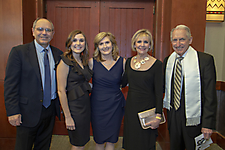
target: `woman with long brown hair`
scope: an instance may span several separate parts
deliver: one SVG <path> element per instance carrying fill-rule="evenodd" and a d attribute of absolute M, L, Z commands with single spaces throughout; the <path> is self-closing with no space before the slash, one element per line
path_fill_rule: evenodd
<path fill-rule="evenodd" d="M 80 150 L 84 149 L 85 144 L 89 141 L 90 137 L 90 119 L 91 115 L 90 100 L 89 93 L 91 92 L 91 88 L 89 84 L 89 80 L 91 79 L 92 73 L 88 66 L 88 56 L 89 58 L 88 50 L 88 46 L 86 38 L 83 32 L 79 30 L 75 30 L 70 33 L 66 42 L 66 47 L 67 49 L 62 56 L 61 54 L 62 59 L 59 64 L 57 68 L 57 75 L 58 93 L 60 101 L 65 117 L 65 121 L 69 136 L 72 146 L 71 150 Z"/>

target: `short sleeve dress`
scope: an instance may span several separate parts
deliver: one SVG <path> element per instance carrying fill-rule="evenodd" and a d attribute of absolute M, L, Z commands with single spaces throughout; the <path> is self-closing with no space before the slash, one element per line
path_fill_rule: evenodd
<path fill-rule="evenodd" d="M 92 80 L 93 84 L 93 88 L 91 96 L 91 104 L 92 114 L 91 112 L 92 117 L 91 117 L 93 132 L 93 136 L 96 143 L 101 144 L 108 142 L 115 143 L 119 140 L 118 139 L 121 123 L 124 113 L 125 98 L 124 98 L 123 94 L 120 89 L 121 82 L 123 71 L 123 59 L 121 56 L 110 70 L 108 70 L 103 66 L 101 62 L 97 62 L 95 59 L 93 62 L 93 76 Z"/>
<path fill-rule="evenodd" d="M 69 66 L 69 71 L 67 79 L 67 88 L 66 86 L 67 94 L 68 104 L 71 115 L 74 120 L 76 129 L 74 130 L 68 130 L 68 132 L 70 139 L 70 143 L 75 146 L 83 146 L 89 141 L 90 137 L 90 123 L 91 113 L 90 100 L 89 93 L 91 92 L 91 88 L 89 84 L 89 80 L 90 80 L 92 76 L 92 72 L 89 68 L 88 66 L 84 66 L 84 70 L 74 61 L 72 61 L 63 55 L 61 55 L 63 62 Z"/>
<path fill-rule="evenodd" d="M 125 110 L 124 123 L 124 130 L 123 147 L 127 150 L 149 150 L 154 149 L 157 135 L 158 135 L 157 129 L 153 130 L 149 128 L 150 129 L 142 129 L 140 122 L 139 123 L 138 113 L 152 108 L 156 107 L 156 112 L 161 114 L 162 110 L 163 86 L 162 63 L 161 61 L 157 60 L 155 62 L 148 70 L 144 71 L 139 71 L 132 69 L 130 65 L 131 61 L 131 58 L 129 58 L 126 63 L 125 74 L 123 78 L 123 82 L 129 83 L 128 95 L 127 97 Z"/>

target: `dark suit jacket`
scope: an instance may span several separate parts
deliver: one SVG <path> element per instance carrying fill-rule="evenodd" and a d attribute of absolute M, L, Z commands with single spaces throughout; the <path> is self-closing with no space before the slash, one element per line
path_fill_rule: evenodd
<path fill-rule="evenodd" d="M 210 55 L 205 53 L 199 52 L 197 52 L 199 61 L 200 74 L 201 86 L 202 109 L 201 122 L 201 127 L 212 129 L 215 129 L 216 125 L 216 117 L 217 105 L 216 86 L 216 74 L 213 56 Z M 165 74 L 167 61 L 169 57 L 169 56 L 165 58 L 163 63 L 164 69 L 164 88 L 165 86 Z M 171 89 L 171 101 L 172 103 L 173 95 L 173 78 L 172 76 Z M 170 117 L 168 114 L 168 128 L 170 125 Z"/>
<path fill-rule="evenodd" d="M 39 121 L 42 109 L 43 90 L 41 77 L 39 65 L 35 47 L 34 42 L 30 43 L 13 47 L 9 55 L 6 70 L 4 85 L 4 92 L 5 104 L 7 116 L 11 116 L 17 114 L 22 114 L 22 126 L 30 127 L 34 127 Z M 50 46 L 52 51 L 53 56 L 56 64 L 60 60 L 60 56 L 63 52 L 52 46 Z M 55 103 L 57 112 L 56 113 L 59 117 L 59 100 L 57 99 Z"/>

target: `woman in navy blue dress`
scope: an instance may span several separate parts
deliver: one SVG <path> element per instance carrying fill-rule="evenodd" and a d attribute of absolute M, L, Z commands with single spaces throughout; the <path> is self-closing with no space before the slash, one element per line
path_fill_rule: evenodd
<path fill-rule="evenodd" d="M 124 114 L 124 110 L 125 100 L 123 95 L 120 89 L 121 82 L 121 78 L 124 71 L 125 59 L 119 56 L 118 55 L 118 49 L 116 41 L 114 35 L 108 32 L 102 32 L 97 34 L 94 40 L 94 46 L 95 48 L 94 57 L 89 60 L 89 66 L 93 71 L 93 75 L 92 79 L 93 87 L 91 97 L 91 119 L 94 139 L 96 143 L 96 150 L 114 150 L 114 145 L 118 140 L 119 133 L 122 119 Z"/>

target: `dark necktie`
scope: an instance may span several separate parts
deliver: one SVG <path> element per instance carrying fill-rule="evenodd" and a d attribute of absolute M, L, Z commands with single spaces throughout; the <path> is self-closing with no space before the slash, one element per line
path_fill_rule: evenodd
<path fill-rule="evenodd" d="M 182 73 L 182 69 L 181 60 L 184 58 L 182 57 L 178 57 L 177 60 L 175 73 L 174 84 L 174 106 L 176 111 L 180 106 L 180 100 L 181 94 L 180 96 L 181 91 L 180 93 L 181 89 L 181 85 Z"/>
<path fill-rule="evenodd" d="M 45 108 L 46 106 L 46 108 L 50 105 L 51 101 L 51 81 L 50 68 L 48 54 L 48 50 L 46 49 L 44 49 L 44 64 L 45 76 L 44 87 L 44 91 L 43 104 Z"/>

